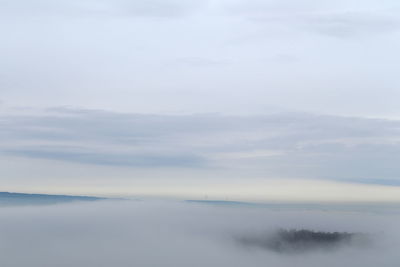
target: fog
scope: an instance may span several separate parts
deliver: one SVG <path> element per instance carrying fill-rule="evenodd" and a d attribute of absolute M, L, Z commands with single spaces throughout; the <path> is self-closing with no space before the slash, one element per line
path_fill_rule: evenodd
<path fill-rule="evenodd" d="M 214 205 L 192 202 L 158 201 L 100 201 L 87 203 L 80 202 L 45 206 L 0 207 L 0 266 L 30 266 L 34 267 L 59 266 L 114 266 L 118 267 L 129 266 L 220 266 L 301 266 L 398 266 L 399 261 L 398 252 L 400 245 L 400 232 L 398 228 L 400 213 L 398 208 L 372 209 L 359 209 L 319 208 L 305 205 L 294 207 L 238 205 Z M 295 253 L 284 253 L 259 246 L 246 245 L 239 241 L 245 239 L 249 240 L 256 236 L 262 239 L 280 229 L 305 229 L 310 231 L 337 232 L 369 236 L 362 242 L 350 242 L 320 249 L 317 245 Z"/>

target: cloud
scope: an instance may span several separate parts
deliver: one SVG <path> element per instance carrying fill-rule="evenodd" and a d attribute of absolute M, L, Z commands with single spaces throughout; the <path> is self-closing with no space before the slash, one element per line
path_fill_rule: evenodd
<path fill-rule="evenodd" d="M 255 171 L 266 177 L 309 178 L 320 178 L 371 183 L 371 181 L 397 181 L 400 176 L 400 169 L 397 163 L 400 159 L 399 121 L 390 120 L 332 116 L 320 116 L 304 113 L 281 113 L 259 116 L 226 116 L 215 114 L 177 115 L 158 115 L 119 113 L 96 110 L 85 110 L 66 108 L 53 108 L 41 113 L 32 111 L 11 115 L 4 115 L 0 117 L 1 140 L 0 145 L 4 157 L 16 156 L 28 158 L 49 159 L 86 164 L 140 167 L 186 167 L 204 168 L 211 167 L 219 169 L 248 171 L 249 175 Z"/>
<path fill-rule="evenodd" d="M 57 150 L 53 148 L 52 149 L 48 149 L 40 147 L 35 147 L 30 149 L 28 148 L 3 151 L 3 154 L 7 155 L 24 157 L 42 159 L 55 160 L 86 164 L 106 165 L 117 166 L 140 167 L 178 167 L 182 168 L 195 167 L 204 167 L 205 160 L 199 156 L 189 155 L 166 155 L 154 154 L 156 155 L 140 154 L 114 153 L 76 151 L 66 148 Z"/>
<path fill-rule="evenodd" d="M 344 12 L 337 14 L 328 14 L 308 19 L 307 23 L 309 28 L 315 32 L 341 38 L 347 38 L 358 37 L 371 34 L 382 34 L 397 31 L 400 29 L 400 21 L 395 17 L 373 14 L 361 14 Z"/>
<path fill-rule="evenodd" d="M 2 99 L 11 105 L 28 105 L 44 107 L 51 105 L 76 105 L 91 108 L 104 108 L 119 111 L 160 113 L 165 112 L 226 112 L 241 114 L 264 111 L 266 107 L 276 106 L 291 110 L 307 110 L 313 112 L 327 112 L 332 114 L 390 116 L 397 116 L 398 80 L 393 67 L 398 61 L 396 50 L 398 39 L 397 34 L 380 34 L 396 32 L 398 27 L 397 3 L 369 1 L 361 6 L 354 1 L 328 1 L 323 4 L 319 1 L 234 1 L 212 0 L 208 1 L 158 0 L 141 1 L 107 0 L 60 1 L 52 0 L 1 0 L 1 24 L 4 40 L 0 45 Z M 366 41 L 361 45 L 343 43 L 343 38 L 359 38 Z M 379 38 L 362 39 L 378 34 Z M 358 101 L 361 94 L 364 101 Z"/>
<path fill-rule="evenodd" d="M 323 5 L 317 1 L 263 1 L 253 0 L 244 2 L 240 1 L 235 4 L 227 4 L 228 10 L 235 15 L 244 17 L 254 22 L 263 24 L 267 27 L 275 27 L 280 29 L 284 32 L 291 29 L 300 32 L 309 32 L 341 38 L 353 38 L 377 34 L 394 32 L 400 30 L 400 22 L 396 8 L 389 8 L 391 3 L 387 3 L 384 8 L 380 5 L 374 5 L 374 3 L 369 3 L 364 6 L 354 4 L 353 1 L 339 1 L 333 2 Z"/>
<path fill-rule="evenodd" d="M 20 267 L 25 266 L 39 267 L 46 266 L 72 266 L 81 267 L 116 266 L 121 267 L 136 266 L 171 267 L 192 266 L 196 267 L 205 266 L 231 267 L 248 266 L 256 267 L 270 265 L 278 267 L 289 266 L 327 266 L 331 267 L 348 266 L 362 266 L 366 267 L 385 266 L 395 266 L 398 262 L 398 251 L 400 240 L 398 224 L 399 216 L 396 209 L 377 214 L 367 210 L 363 212 L 345 211 L 327 212 L 327 208 L 316 209 L 304 207 L 299 209 L 272 209 L 268 208 L 205 206 L 185 203 L 143 201 L 104 201 L 100 202 L 67 204 L 51 206 L 15 208 L 11 207 L 3 207 L 0 216 L 1 252 L 0 265 Z M 238 244 L 234 237 L 248 234 L 261 236 L 265 232 L 272 232 L 278 227 L 291 228 L 302 228 L 325 232 L 364 232 L 373 236 L 373 246 L 365 247 L 344 246 L 337 250 L 313 250 L 306 254 L 294 255 L 247 247 Z"/>
<path fill-rule="evenodd" d="M 183 67 L 212 67 L 231 64 L 231 62 L 226 60 L 218 60 L 205 58 L 195 57 L 188 57 L 184 58 L 180 58 L 176 60 L 170 62 L 169 66 L 177 65 Z"/>
<path fill-rule="evenodd" d="M 32 1 L 20 0 L 13 1 L 9 0 L 1 0 L 0 5 L 2 12 L 19 16 L 47 17 L 49 16 L 54 18 L 54 16 L 65 17 L 138 17 L 173 18 L 184 16 L 194 10 L 199 6 L 197 1 L 164 0 L 166 1 L 156 0 L 143 1 L 113 0 L 103 0 L 97 1 L 91 0 L 75 1 L 77 0 L 67 1 L 42 0 L 33 2 Z"/>
<path fill-rule="evenodd" d="M 302 28 L 311 30 L 317 33 L 343 38 L 358 36 L 371 33 L 380 33 L 397 31 L 400 25 L 397 14 L 389 9 L 388 10 L 354 7 L 350 4 L 341 3 L 327 7 L 322 6 L 316 1 L 304 1 L 300 4 L 296 1 L 241 1 L 229 2 L 214 0 L 210 1 L 154 0 L 142 1 L 114 0 L 100 0 L 66 1 L 42 0 L 33 2 L 24 0 L 0 0 L 0 6 L 5 16 L 12 14 L 17 16 L 21 15 L 26 18 L 33 17 L 51 17 L 88 18 L 92 17 L 107 18 L 141 17 L 158 18 L 180 18 L 204 9 L 207 13 L 220 12 L 249 19 L 253 21 L 262 22 L 284 28 L 291 27 L 298 30 Z M 210 59 L 201 61 L 217 62 L 217 60 Z M 200 61 L 192 57 L 187 61 Z"/>

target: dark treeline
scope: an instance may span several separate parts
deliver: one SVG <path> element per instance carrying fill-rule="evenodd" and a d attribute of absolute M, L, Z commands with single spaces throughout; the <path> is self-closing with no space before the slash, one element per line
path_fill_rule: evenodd
<path fill-rule="evenodd" d="M 345 232 L 319 232 L 307 230 L 301 229 L 303 230 L 297 230 L 293 229 L 291 230 L 286 230 L 282 229 L 278 231 L 278 235 L 280 239 L 291 243 L 302 242 L 314 242 L 329 243 L 333 243 L 351 239 L 354 234 Z"/>
<path fill-rule="evenodd" d="M 285 229 L 280 229 L 272 234 L 242 237 L 238 239 L 239 243 L 246 246 L 263 248 L 277 252 L 302 252 L 317 249 L 331 249 L 346 244 L 350 244 L 354 237 L 359 234 L 343 232 L 323 232 L 301 229 L 302 230 L 293 229 L 289 230 Z"/>

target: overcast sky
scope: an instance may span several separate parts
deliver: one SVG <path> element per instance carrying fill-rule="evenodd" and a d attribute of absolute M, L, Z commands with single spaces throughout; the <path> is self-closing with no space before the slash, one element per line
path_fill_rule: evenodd
<path fill-rule="evenodd" d="M 73 192 L 111 194 L 214 195 L 266 199 L 275 193 L 277 198 L 285 199 L 326 198 L 330 200 L 350 200 L 357 194 L 360 200 L 399 200 L 400 170 L 399 163 L 400 95 L 398 73 L 400 58 L 400 2 L 392 0 L 343 1 L 287 0 L 78 0 L 0 0 L 0 158 L 2 189 L 48 192 Z M 328 192 L 333 188 L 348 194 L 344 196 L 316 193 L 320 190 Z M 241 193 L 245 183 L 249 188 L 247 193 Z"/>

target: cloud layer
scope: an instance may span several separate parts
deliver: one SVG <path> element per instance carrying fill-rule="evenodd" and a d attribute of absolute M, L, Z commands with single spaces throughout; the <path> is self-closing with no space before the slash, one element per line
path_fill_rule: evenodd
<path fill-rule="evenodd" d="M 137 1 L 115 0 L 54 1 L 0 0 L 0 30 L 4 33 L 0 47 L 1 99 L 12 106 L 18 105 L 43 107 L 69 105 L 126 112 L 155 113 L 225 112 L 230 114 L 261 113 L 271 109 L 303 110 L 314 113 L 321 113 L 399 118 L 400 114 L 396 101 L 399 97 L 397 71 L 399 36 L 399 3 L 393 0 L 379 1 L 375 0 L 365 1 L 360 6 L 359 1 L 328 1 L 322 5 L 320 1 L 270 0 L 266 1 L 222 0 L 199 1 L 195 0 L 157 0 Z"/>
<path fill-rule="evenodd" d="M 212 114 L 198 115 L 152 115 L 120 113 L 90 110 L 66 109 L 50 109 L 41 113 L 34 111 L 2 116 L 0 124 L 1 132 L 1 149 L 3 158 L 16 157 L 61 161 L 83 164 L 136 168 L 162 168 L 166 167 L 200 169 L 231 170 L 248 170 L 250 174 L 256 172 L 266 177 L 307 178 L 320 178 L 369 183 L 397 184 L 400 171 L 398 164 L 400 152 L 399 136 L 400 122 L 391 120 L 330 116 L 320 116 L 304 113 L 279 113 L 261 116 L 228 116 Z"/>
<path fill-rule="evenodd" d="M 398 252 L 400 237 L 398 227 L 399 215 L 396 209 L 386 213 L 375 214 L 370 211 L 362 212 L 331 212 L 313 210 L 308 207 L 290 210 L 273 210 L 266 208 L 205 206 L 192 204 L 134 201 L 109 201 L 86 204 L 72 204 L 41 207 L 2 208 L 0 216 L 1 252 L 0 265 L 20 267 L 29 265 L 33 267 L 52 266 L 74 266 L 78 267 L 107 266 L 162 266 L 166 267 L 195 266 L 215 266 L 222 267 L 249 266 L 253 267 L 269 265 L 278 266 L 315 266 L 322 265 L 331 267 L 346 266 L 395 266 L 398 262 Z M 291 228 L 304 228 L 319 231 L 337 231 L 364 232 L 373 235 L 373 245 L 368 247 L 350 246 L 339 247 L 335 250 L 313 250 L 297 255 L 284 254 L 262 249 L 245 247 L 235 242 L 235 237 L 249 234 L 255 235 L 273 231 L 280 227 Z"/>

